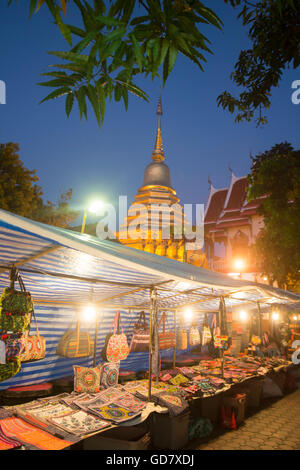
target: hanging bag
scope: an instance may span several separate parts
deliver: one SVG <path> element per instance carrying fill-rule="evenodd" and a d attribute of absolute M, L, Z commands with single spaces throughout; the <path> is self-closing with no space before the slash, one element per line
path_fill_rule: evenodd
<path fill-rule="evenodd" d="M 24 333 L 21 339 L 22 348 L 20 354 L 21 362 L 26 362 L 38 360 L 43 359 L 45 356 L 46 342 L 44 337 L 39 334 L 39 330 L 34 310 L 32 312 L 35 323 L 36 329 L 36 335 L 29 335 L 29 332 L 27 331 Z"/>
<path fill-rule="evenodd" d="M 114 332 L 110 337 L 108 341 L 106 353 L 107 361 L 110 362 L 117 362 L 126 359 L 129 353 L 129 348 L 126 335 L 122 332 L 120 335 L 119 333 L 120 313 L 121 312 L 117 311 L 114 322 Z"/>
<path fill-rule="evenodd" d="M 179 328 L 177 329 L 176 340 L 176 349 L 179 350 L 183 350 L 187 349 L 188 345 L 188 337 L 186 329 L 184 329 L 183 325 L 183 321 L 182 317 L 180 317 Z"/>
<path fill-rule="evenodd" d="M 69 329 L 64 334 L 61 338 L 57 347 L 56 354 L 63 357 L 73 358 L 86 357 L 92 355 L 94 350 L 94 343 L 87 331 L 80 331 L 80 323 L 78 319 L 75 330 Z"/>
<path fill-rule="evenodd" d="M 149 352 L 150 333 L 147 321 L 146 320 L 145 313 L 146 312 L 142 311 L 139 316 L 137 323 L 134 326 L 133 334 L 130 346 L 130 352 Z"/>
<path fill-rule="evenodd" d="M 205 314 L 204 322 L 202 332 L 201 338 L 201 342 L 202 346 L 209 344 L 212 338 L 211 331 L 209 327 L 208 322 L 207 314 Z"/>
<path fill-rule="evenodd" d="M 162 350 L 166 349 L 175 348 L 176 344 L 175 334 L 172 330 L 166 331 L 166 325 L 167 317 L 165 312 L 163 312 L 158 324 L 158 330 L 162 323 L 163 329 L 163 331 L 159 333 L 159 349 Z"/>
<path fill-rule="evenodd" d="M 12 287 L 6 287 L 3 291 L 0 301 L 0 331 L 3 333 L 10 332 L 17 333 L 29 330 L 30 326 L 31 315 L 33 308 L 33 302 L 30 293 L 26 291 L 25 286 L 19 274 L 17 278 L 21 289 L 19 292 Z"/>
<path fill-rule="evenodd" d="M 190 329 L 189 336 L 189 345 L 192 346 L 196 346 L 200 344 L 201 342 L 200 334 L 198 329 L 196 325 L 192 325 Z"/>

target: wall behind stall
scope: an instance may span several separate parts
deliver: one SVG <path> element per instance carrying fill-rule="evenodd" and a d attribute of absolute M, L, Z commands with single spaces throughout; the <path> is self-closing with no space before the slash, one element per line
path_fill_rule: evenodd
<path fill-rule="evenodd" d="M 35 304 L 35 312 L 37 319 L 40 334 L 46 338 L 46 354 L 45 359 L 29 363 L 23 363 L 21 370 L 18 374 L 10 379 L 0 383 L 0 391 L 12 387 L 41 383 L 63 377 L 73 376 L 73 365 L 93 366 L 93 356 L 75 359 L 72 359 L 56 356 L 56 349 L 61 336 L 66 332 L 68 328 L 75 328 L 78 313 L 75 308 L 62 306 L 53 306 L 39 305 Z M 104 344 L 106 335 L 111 331 L 116 310 L 110 309 L 106 309 L 103 313 L 103 319 L 99 325 L 97 347 L 97 364 L 102 362 L 101 354 Z M 137 371 L 142 370 L 148 370 L 148 353 L 131 353 L 121 364 L 122 369 Z M 121 318 L 120 327 L 126 333 L 129 346 L 132 337 L 134 325 L 138 318 L 139 312 L 135 312 L 121 311 Z M 174 329 L 174 313 L 166 311 L 168 321 L 165 329 Z M 89 324 L 81 323 L 81 328 L 89 331 L 94 341 L 95 327 L 93 323 Z M 201 328 L 203 321 L 203 314 L 196 313 L 193 320 Z M 161 357 L 171 357 L 173 354 L 173 349 L 162 351 Z M 185 320 L 183 326 L 188 329 L 192 322 Z M 32 320 L 31 329 L 31 334 L 35 334 L 35 324 Z M 149 323 L 149 313 L 146 312 L 146 318 Z M 179 313 L 177 316 L 177 327 L 179 324 Z M 178 351 L 178 355 L 183 353 L 186 351 Z M 161 311 L 158 315 L 160 319 Z"/>

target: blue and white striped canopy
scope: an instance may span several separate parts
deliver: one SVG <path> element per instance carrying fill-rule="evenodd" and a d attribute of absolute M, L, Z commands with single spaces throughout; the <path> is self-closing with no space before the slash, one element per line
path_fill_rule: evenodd
<path fill-rule="evenodd" d="M 256 301 L 271 303 L 288 303 L 300 300 L 299 295 L 264 285 L 233 279 L 227 276 L 170 259 L 127 247 L 118 243 L 43 224 L 0 210 L 0 288 L 8 286 L 8 274 L 10 266 L 17 266 L 21 274 L 26 287 L 31 293 L 35 302 L 49 302 L 72 304 L 89 302 L 93 291 L 93 302 L 108 306 L 117 306 L 127 308 L 147 308 L 149 304 L 149 287 L 157 286 L 159 307 L 163 309 L 175 309 L 189 304 L 202 311 L 217 311 L 220 295 L 225 295 L 228 306 L 232 307 L 244 303 Z"/>

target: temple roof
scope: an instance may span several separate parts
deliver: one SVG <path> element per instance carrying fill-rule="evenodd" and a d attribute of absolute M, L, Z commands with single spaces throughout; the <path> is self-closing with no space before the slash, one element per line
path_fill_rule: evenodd
<path fill-rule="evenodd" d="M 246 176 L 242 177 L 236 177 L 232 171 L 231 176 L 230 184 L 228 188 L 218 189 L 214 188 L 210 181 L 210 191 L 205 211 L 205 226 L 209 231 L 214 232 L 220 231 L 231 226 L 247 225 L 250 223 L 249 216 L 255 215 L 257 214 L 257 210 L 263 198 L 247 202 L 247 195 L 248 181 Z"/>

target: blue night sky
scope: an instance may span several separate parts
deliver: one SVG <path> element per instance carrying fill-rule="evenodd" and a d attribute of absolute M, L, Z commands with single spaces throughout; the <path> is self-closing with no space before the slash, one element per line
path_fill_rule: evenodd
<path fill-rule="evenodd" d="M 127 195 L 130 203 L 138 188 L 142 184 L 144 169 L 150 161 L 155 139 L 156 123 L 155 111 L 160 90 L 160 81 L 140 80 L 136 83 L 146 90 L 151 98 L 147 103 L 134 96 L 130 97 L 127 113 L 122 103 L 107 103 L 107 111 L 103 127 L 99 130 L 94 116 L 90 112 L 88 121 L 80 121 L 76 106 L 68 120 L 64 110 L 64 98 L 38 105 L 39 101 L 49 93 L 48 88 L 35 85 L 41 80 L 40 73 L 47 71 L 47 65 L 59 61 L 46 53 L 50 50 L 67 50 L 67 46 L 45 8 L 28 21 L 28 2 L 23 0 L 8 8 L 6 0 L 2 0 L 0 7 L 0 79 L 7 83 L 7 105 L 0 105 L 0 142 L 16 142 L 20 144 L 20 156 L 26 167 L 36 169 L 46 198 L 55 202 L 61 193 L 73 187 L 73 208 L 82 207 L 93 194 L 115 204 L 119 195 Z M 211 0 L 208 5 L 216 11 L 224 22 L 223 32 L 211 27 L 205 27 L 206 36 L 212 41 L 213 56 L 208 55 L 204 73 L 183 57 L 179 58 L 162 94 L 164 115 L 162 121 L 163 139 L 166 161 L 170 168 L 173 185 L 183 203 L 205 203 L 208 193 L 208 175 L 212 180 L 215 187 L 228 186 L 230 175 L 228 169 L 229 162 L 236 175 L 245 175 L 250 169 L 249 153 L 258 154 L 283 141 L 288 141 L 296 148 L 300 149 L 300 107 L 291 103 L 291 83 L 300 78 L 300 70 L 288 70 L 273 95 L 271 110 L 267 112 L 269 123 L 263 128 L 256 128 L 255 123 L 235 124 L 233 116 L 217 107 L 216 98 L 223 90 L 235 91 L 229 77 L 232 72 L 240 50 L 248 47 L 247 32 L 236 18 L 237 12 L 219 0 Z"/>

